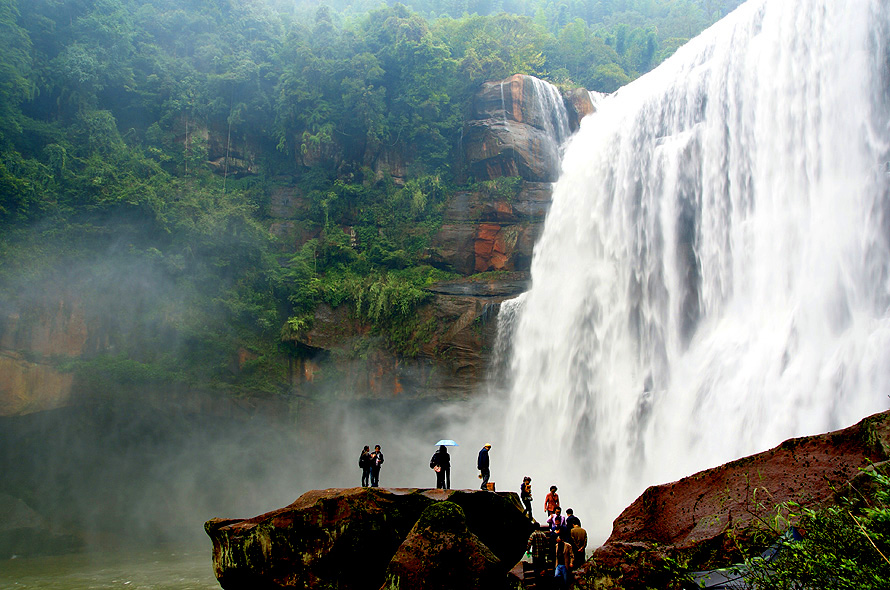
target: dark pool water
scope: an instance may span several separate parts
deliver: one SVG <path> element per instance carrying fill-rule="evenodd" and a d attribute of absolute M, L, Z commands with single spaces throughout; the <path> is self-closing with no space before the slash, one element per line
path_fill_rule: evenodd
<path fill-rule="evenodd" d="M 118 550 L 47 557 L 4 559 L 0 563 L 0 589 L 83 590 L 91 589 L 158 590 L 219 590 L 220 586 L 214 577 L 209 549 L 160 549 L 138 550 Z"/>

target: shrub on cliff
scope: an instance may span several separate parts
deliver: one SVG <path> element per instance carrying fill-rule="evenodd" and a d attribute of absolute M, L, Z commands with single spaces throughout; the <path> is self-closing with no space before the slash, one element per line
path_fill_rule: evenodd
<path fill-rule="evenodd" d="M 844 495 L 839 504 L 815 510 L 792 505 L 789 520 L 797 523 L 803 537 L 800 541 L 780 540 L 780 551 L 775 559 L 769 562 L 759 558 L 748 560 L 746 565 L 750 570 L 748 577 L 750 586 L 759 590 L 818 589 L 825 588 L 859 590 L 890 588 L 890 478 L 876 469 L 866 471 Z"/>

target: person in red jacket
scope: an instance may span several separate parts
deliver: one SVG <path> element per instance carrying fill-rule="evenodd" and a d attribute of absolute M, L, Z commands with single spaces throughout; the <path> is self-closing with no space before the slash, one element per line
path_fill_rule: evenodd
<path fill-rule="evenodd" d="M 550 487 L 550 491 L 545 498 L 544 509 L 549 516 L 556 512 L 556 509 L 559 508 L 559 498 L 557 492 L 557 486 L 553 485 Z"/>

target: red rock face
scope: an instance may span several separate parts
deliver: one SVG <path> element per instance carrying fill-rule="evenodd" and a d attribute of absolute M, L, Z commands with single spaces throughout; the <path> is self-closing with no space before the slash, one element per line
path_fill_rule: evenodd
<path fill-rule="evenodd" d="M 864 419 L 852 427 L 822 435 L 790 439 L 773 449 L 707 470 L 671 483 L 650 487 L 614 521 L 612 534 L 603 546 L 593 552 L 594 565 L 620 577 L 623 588 L 643 587 L 653 583 L 649 577 L 654 573 L 635 567 L 635 563 L 656 563 L 661 555 L 672 554 L 688 557 L 693 567 L 700 569 L 727 565 L 737 558 L 732 533 L 743 539 L 760 524 L 760 519 L 774 515 L 776 506 L 788 501 L 797 502 L 804 506 L 817 507 L 833 500 L 837 490 L 871 463 L 890 459 L 890 411 Z"/>
<path fill-rule="evenodd" d="M 459 560 L 478 564 L 478 572 L 488 572 L 499 563 L 516 563 L 522 555 L 531 526 L 522 514 L 517 494 L 459 490 L 352 488 L 309 491 L 287 507 L 247 520 L 213 519 L 204 525 L 213 542 L 213 566 L 218 580 L 225 590 L 285 587 L 359 589 L 378 590 L 384 582 L 391 561 L 406 541 L 425 509 L 445 499 L 461 507 L 468 523 L 467 532 L 457 531 L 457 537 L 465 541 L 470 532 L 486 550 L 476 547 L 469 553 L 458 551 Z M 397 578 L 412 576 L 411 557 L 422 548 L 427 553 L 437 540 L 449 544 L 441 535 L 448 532 L 432 525 L 431 531 L 417 531 L 420 536 L 409 542 L 391 573 Z M 502 572 L 505 576 L 509 566 L 503 566 Z"/>
<path fill-rule="evenodd" d="M 483 272 L 489 270 L 513 270 L 506 267 L 509 259 L 501 226 L 496 224 L 480 224 L 477 230 L 477 235 L 474 244 L 474 250 L 476 262 L 475 267 L 476 272 Z"/>

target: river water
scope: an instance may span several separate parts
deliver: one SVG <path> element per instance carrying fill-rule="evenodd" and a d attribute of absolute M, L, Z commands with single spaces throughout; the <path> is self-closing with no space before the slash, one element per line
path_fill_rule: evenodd
<path fill-rule="evenodd" d="M 8 559 L 0 562 L 0 590 L 106 590 L 116 589 L 139 590 L 207 590 L 220 588 L 213 573 L 211 557 L 211 548 L 209 542 L 206 547 L 173 547 L 127 550 L 122 549 L 44 557 Z"/>

